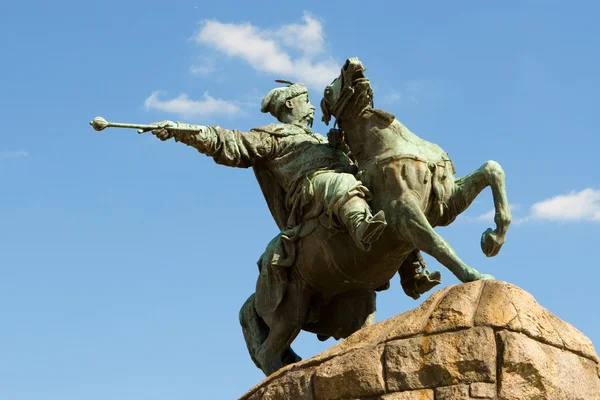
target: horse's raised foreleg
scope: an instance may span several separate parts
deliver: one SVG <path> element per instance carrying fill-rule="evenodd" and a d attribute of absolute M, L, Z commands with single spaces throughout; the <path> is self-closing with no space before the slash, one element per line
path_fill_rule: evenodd
<path fill-rule="evenodd" d="M 489 186 L 492 192 L 495 209 L 495 215 L 494 219 L 496 226 L 495 230 L 488 228 L 483 234 L 481 240 L 481 247 L 483 252 L 489 257 L 495 256 L 499 251 L 505 240 L 505 236 L 511 221 L 511 214 L 506 194 L 505 179 L 504 171 L 498 163 L 494 161 L 487 161 L 483 166 L 470 174 L 456 180 L 451 197 L 447 200 L 448 210 L 448 214 L 439 225 L 445 226 L 452 222 L 456 217 L 468 208 L 473 201 L 481 192 L 485 188 Z"/>
<path fill-rule="evenodd" d="M 400 236 L 412 243 L 415 247 L 430 255 L 447 268 L 462 282 L 467 282 L 484 279 L 493 279 L 492 275 L 482 274 L 475 269 L 465 264 L 456 254 L 450 245 L 433 229 L 420 207 L 420 199 L 410 192 L 405 192 L 395 203 L 395 207 L 394 223 L 396 230 Z"/>
<path fill-rule="evenodd" d="M 306 319 L 312 292 L 305 284 L 296 280 L 289 282 L 284 298 L 275 311 L 260 317 L 265 321 L 269 328 L 268 334 L 265 340 L 258 348 L 255 355 L 256 360 L 260 367 L 267 376 L 278 370 L 288 363 L 298 361 L 299 357 L 294 353 L 289 346 L 299 333 Z"/>

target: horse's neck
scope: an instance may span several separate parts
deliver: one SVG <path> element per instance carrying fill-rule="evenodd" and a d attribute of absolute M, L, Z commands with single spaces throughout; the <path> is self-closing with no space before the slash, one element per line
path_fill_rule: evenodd
<path fill-rule="evenodd" d="M 347 119 L 340 123 L 340 127 L 344 133 L 345 140 L 352 153 L 359 161 L 367 155 L 365 151 L 366 151 L 368 147 L 366 141 L 368 140 L 366 131 L 369 129 L 367 122 L 365 118 L 357 118 L 356 117 Z"/>
<path fill-rule="evenodd" d="M 367 105 L 346 113 L 345 118 L 340 119 L 340 126 L 344 132 L 348 146 L 359 163 L 364 162 L 389 151 L 391 148 L 404 147 L 401 142 L 406 140 L 400 136 L 394 134 L 392 126 L 396 118 L 393 115 L 381 110 L 374 109 Z"/>

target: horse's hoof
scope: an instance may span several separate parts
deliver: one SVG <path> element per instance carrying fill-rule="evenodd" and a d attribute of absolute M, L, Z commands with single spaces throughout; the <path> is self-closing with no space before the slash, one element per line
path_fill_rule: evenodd
<path fill-rule="evenodd" d="M 482 235 L 481 240 L 481 248 L 484 254 L 488 257 L 492 257 L 498 254 L 501 248 L 504 243 L 504 240 L 499 239 L 497 234 L 489 227 Z"/>
<path fill-rule="evenodd" d="M 284 365 L 287 365 L 292 364 L 298 362 L 302 360 L 302 358 L 295 353 L 290 346 L 284 352 L 282 356 L 282 361 Z"/>
<path fill-rule="evenodd" d="M 265 351 L 263 343 L 258 349 L 255 355 L 256 360 L 260 366 L 260 368 L 267 377 L 284 366 L 281 357 L 268 356 Z"/>
<path fill-rule="evenodd" d="M 470 267 L 468 267 L 464 272 L 464 274 L 460 277 L 458 278 L 460 279 L 462 283 L 466 283 L 475 281 L 484 280 L 496 280 L 493 276 L 489 274 L 485 274 L 481 273 L 475 269 Z"/>

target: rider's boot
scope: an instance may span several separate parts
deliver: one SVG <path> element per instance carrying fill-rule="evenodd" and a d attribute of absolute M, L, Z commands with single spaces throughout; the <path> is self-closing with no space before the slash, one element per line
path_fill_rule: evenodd
<path fill-rule="evenodd" d="M 369 207 L 364 199 L 358 197 L 354 197 L 341 207 L 340 220 L 348 229 L 357 246 L 363 250 L 368 251 L 373 243 L 378 240 L 381 234 L 387 225 L 385 218 L 385 214 L 383 209 L 374 215 L 371 212 Z"/>

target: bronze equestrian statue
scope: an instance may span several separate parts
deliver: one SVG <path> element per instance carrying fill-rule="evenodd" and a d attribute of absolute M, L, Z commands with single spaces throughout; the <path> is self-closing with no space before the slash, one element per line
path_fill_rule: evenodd
<path fill-rule="evenodd" d="M 434 231 L 433 227 L 448 225 L 465 210 L 485 187 L 490 186 L 494 197 L 496 230 L 489 229 L 482 234 L 481 247 L 486 256 L 495 256 L 502 246 L 511 217 L 506 196 L 503 170 L 497 162 L 489 161 L 469 175 L 455 180 L 453 163 L 440 147 L 413 134 L 389 113 L 373 108 L 373 92 L 360 61 L 355 58 L 347 60 L 339 76 L 326 88 L 321 104 L 325 124 L 334 116 L 339 129 L 331 130 L 329 137 L 336 146 L 311 131 L 314 110 L 304 86 L 287 82 L 290 86 L 272 90 L 263 101 L 262 111 L 270 113 L 282 122 L 244 132 L 213 126 L 191 125 L 166 121 L 151 125 L 110 124 L 99 117 L 91 123 L 98 131 L 108 126 L 138 127 L 143 131 L 151 131 L 161 140 L 175 139 L 213 158 L 217 163 L 234 167 L 253 168 L 271 212 L 280 230 L 259 260 L 259 275 L 255 292 L 240 309 L 240 320 L 249 352 L 256 365 L 268 375 L 285 365 L 300 360 L 289 346 L 301 330 L 316 333 L 321 340 L 330 337 L 345 338 L 372 322 L 376 306 L 376 291 L 388 288 L 390 279 L 399 271 L 405 292 L 415 298 L 440 282 L 438 273 L 429 274 L 424 267 L 418 250 L 424 251 L 445 266 L 462 282 L 494 278 L 466 265 L 443 238 Z"/>

